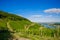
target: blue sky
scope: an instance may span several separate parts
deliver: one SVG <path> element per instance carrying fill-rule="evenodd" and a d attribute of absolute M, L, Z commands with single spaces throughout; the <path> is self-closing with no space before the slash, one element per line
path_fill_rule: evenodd
<path fill-rule="evenodd" d="M 22 16 L 29 19 L 30 20 L 36 22 L 60 22 L 60 0 L 0 0 L 0 10 L 1 10 L 15 14 Z"/>

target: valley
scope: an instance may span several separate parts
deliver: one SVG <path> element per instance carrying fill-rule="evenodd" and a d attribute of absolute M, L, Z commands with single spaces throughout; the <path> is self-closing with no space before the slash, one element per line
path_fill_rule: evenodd
<path fill-rule="evenodd" d="M 0 11 L 0 40 L 60 40 L 60 25 L 59 28 L 57 26 L 59 25 L 56 25 L 56 24 L 46 24 L 47 23 L 43 24 L 43 23 L 35 23 L 35 22 L 32 22 L 29 20 L 23 17 L 14 14 L 11 14 L 6 12 Z M 55 26 L 54 25 L 55 25 Z M 56 27 L 55 26 L 56 26 Z"/>

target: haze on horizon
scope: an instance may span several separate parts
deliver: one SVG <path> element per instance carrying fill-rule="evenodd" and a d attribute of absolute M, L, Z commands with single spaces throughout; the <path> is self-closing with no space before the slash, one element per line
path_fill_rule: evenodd
<path fill-rule="evenodd" d="M 34 22 L 60 22 L 60 0 L 0 0 L 0 10 L 8 12 L 22 16 Z"/>

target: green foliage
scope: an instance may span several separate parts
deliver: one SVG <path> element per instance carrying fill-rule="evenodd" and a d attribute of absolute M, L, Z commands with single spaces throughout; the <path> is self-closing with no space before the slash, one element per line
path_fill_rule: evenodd
<path fill-rule="evenodd" d="M 60 25 L 60 23 L 55 23 L 52 25 Z"/>
<path fill-rule="evenodd" d="M 32 22 L 21 20 L 23 21 L 10 21 L 10 24 L 14 31 L 17 31 L 24 30 L 26 25 L 28 25 Z"/>
<path fill-rule="evenodd" d="M 20 37 L 30 38 L 32 40 L 43 40 L 41 39 L 45 40 L 46 39 L 40 37 L 55 37 L 54 36 L 55 33 L 57 38 L 57 34 L 58 32 L 60 38 L 60 31 L 57 30 L 57 27 L 56 29 L 52 28 L 52 29 L 44 27 L 43 25 L 31 22 L 27 19 L 23 17 L 15 15 L 16 14 L 10 14 L 6 12 L 0 11 L 0 30 L 1 34 L 0 32 L 0 38 L 5 38 L 3 40 L 6 38 L 6 39 L 7 40 L 7 38 L 10 38 L 12 36 L 10 31 L 8 31 L 9 29 L 7 27 L 7 23 L 8 21 L 11 28 L 12 28 L 15 33 L 18 33 L 16 34 L 22 36 Z M 5 31 L 6 32 L 1 32 L 1 31 Z M 53 38 L 52 40 L 54 40 Z M 8 37 L 8 35 L 9 35 L 9 36 Z M 50 39 L 51 39 L 52 38 L 50 38 Z"/>
<path fill-rule="evenodd" d="M 8 39 L 12 40 L 12 36 L 10 31 L 3 29 L 5 30 L 0 30 L 0 40 L 10 40 Z"/>
<path fill-rule="evenodd" d="M 7 27 L 6 22 L 2 20 L 2 22 L 0 19 L 0 40 L 8 40 L 12 38 L 11 32 L 9 31 Z"/>
<path fill-rule="evenodd" d="M 15 15 L 16 14 L 7 13 L 9 12 L 0 11 L 0 19 L 9 20 L 18 21 L 16 20 L 22 21 L 20 20 L 25 20 L 29 21 L 29 20 L 23 17 Z"/>
<path fill-rule="evenodd" d="M 7 29 L 6 24 L 4 21 L 0 21 L 0 30 L 2 30 Z"/>

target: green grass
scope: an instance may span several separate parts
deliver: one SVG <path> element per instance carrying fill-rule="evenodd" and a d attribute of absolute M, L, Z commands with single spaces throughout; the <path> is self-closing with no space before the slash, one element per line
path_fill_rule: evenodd
<path fill-rule="evenodd" d="M 57 38 L 54 38 L 54 33 L 56 33 L 55 29 L 45 28 L 45 27 L 38 24 L 34 23 L 34 25 L 30 26 L 28 30 L 25 29 L 25 26 L 27 26 L 27 27 L 32 24 L 32 22 L 21 20 L 23 21 L 10 21 L 10 26 L 15 32 L 16 30 L 17 35 L 19 35 L 21 37 L 28 38 L 32 40 L 57 40 L 59 38 L 55 37 Z M 1 30 L 6 30 L 7 29 L 7 25 L 5 24 L 8 23 L 4 21 L 0 21 L 0 30 L 3 29 Z M 12 34 L 9 32 L 5 33 L 7 32 L 3 33 L 0 33 L 1 38 L 4 37 L 6 37 L 6 34 L 8 38 L 9 36 L 8 35 Z M 42 27 L 42 29 L 39 28 Z M 41 34 L 42 32 L 42 36 Z M 2 36 L 1 37 L 1 35 L 2 35 Z"/>
<path fill-rule="evenodd" d="M 22 36 L 20 37 L 30 38 L 32 40 L 55 40 L 54 35 L 55 31 L 56 33 L 55 29 L 45 28 L 45 27 L 35 23 L 32 27 L 31 25 L 27 31 L 25 28 L 26 24 L 27 26 L 27 27 L 33 23 L 26 21 L 10 21 L 10 24 L 14 31 L 16 31 L 18 35 Z M 41 27 L 44 27 L 42 29 L 38 29 Z M 41 34 L 42 32 L 42 36 Z M 42 31 L 41 32 L 41 30 L 42 30 Z M 57 37 L 56 38 L 57 40 Z"/>
<path fill-rule="evenodd" d="M 21 30 L 24 30 L 26 25 L 30 25 L 31 23 L 32 22 L 24 21 L 11 21 L 10 24 L 14 31 L 18 31 L 17 32 Z"/>
<path fill-rule="evenodd" d="M 58 40 L 58 39 L 60 36 L 60 28 L 56 29 L 58 28 L 56 27 L 55 29 L 45 28 L 43 25 L 31 22 L 27 19 L 23 17 L 13 14 L 7 12 L 1 11 L 0 12 L 0 40 L 9 40 L 7 39 L 13 36 L 13 34 L 15 33 L 20 36 L 21 37 L 30 38 L 28 39 L 35 40 Z M 14 33 L 11 32 L 10 32 L 8 27 L 7 29 L 7 23 L 8 21 L 11 28 L 12 28 L 14 32 Z M 57 37 L 54 37 L 54 33 L 55 35 Z M 57 30 L 59 29 L 59 31 Z M 52 26 L 53 26 L 53 25 L 52 24 Z M 11 34 L 12 34 L 12 35 L 11 36 Z"/>
<path fill-rule="evenodd" d="M 0 30 L 2 30 L 7 29 L 6 24 L 6 22 L 4 21 L 0 21 Z"/>
<path fill-rule="evenodd" d="M 1 20 L 3 21 L 1 21 L 0 19 L 0 40 L 7 40 L 11 38 L 12 38 L 11 32 L 9 31 L 8 30 L 6 23 L 6 21 Z"/>

